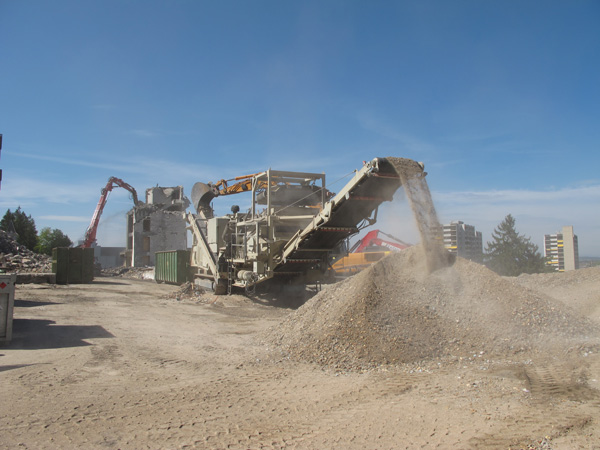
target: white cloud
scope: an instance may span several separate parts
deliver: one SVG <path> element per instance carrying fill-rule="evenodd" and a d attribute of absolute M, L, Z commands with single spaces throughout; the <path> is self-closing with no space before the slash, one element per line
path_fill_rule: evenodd
<path fill-rule="evenodd" d="M 66 156 L 51 156 L 33 153 L 16 152 L 11 153 L 11 157 L 22 157 L 41 161 L 54 162 L 64 165 L 87 167 L 101 170 L 106 169 L 106 180 L 111 176 L 117 176 L 122 177 L 131 184 L 137 181 L 128 179 L 137 177 L 145 185 L 144 189 L 156 184 L 165 185 L 169 183 L 176 185 L 188 183 L 192 184 L 196 181 L 202 181 L 212 179 L 217 171 L 213 168 L 206 164 L 201 165 L 192 163 L 180 163 L 175 161 L 148 157 L 143 158 L 129 157 L 111 157 L 111 163 L 89 157 L 84 157 L 80 155 L 76 157 Z M 56 186 L 68 186 L 68 182 L 60 183 L 37 180 L 19 180 L 19 184 L 27 190 L 28 185 L 52 184 Z M 73 191 L 79 191 L 79 186 L 75 187 L 71 185 L 67 189 Z M 99 191 L 102 186 L 98 186 L 95 191 Z M 19 194 L 18 190 L 15 194 Z"/>
<path fill-rule="evenodd" d="M 121 170 L 122 166 L 118 164 L 108 164 L 104 162 L 96 161 L 90 159 L 86 160 L 79 158 L 42 155 L 34 153 L 18 152 L 7 152 L 13 157 L 21 157 L 41 161 L 54 162 L 66 165 L 71 165 L 96 168 L 98 169 Z"/>
<path fill-rule="evenodd" d="M 579 203 L 600 199 L 600 185 L 588 185 L 590 186 L 571 187 L 555 190 L 540 191 L 526 190 L 501 190 L 479 191 L 436 192 L 435 196 L 439 201 L 457 204 L 489 203 L 496 204 L 517 204 L 543 203 L 561 201 L 567 200 Z"/>
<path fill-rule="evenodd" d="M 89 200 L 93 196 L 98 197 L 99 193 L 99 187 L 93 187 L 89 184 L 81 185 L 74 185 L 68 182 L 52 181 L 19 176 L 15 174 L 10 178 L 3 180 L 2 191 L 2 195 L 0 201 L 1 206 L 10 208 L 19 206 L 54 203 L 65 204 Z"/>
<path fill-rule="evenodd" d="M 39 217 L 39 219 L 51 221 L 77 222 L 88 222 L 90 221 L 90 217 L 77 216 L 57 215 L 44 215 Z"/>

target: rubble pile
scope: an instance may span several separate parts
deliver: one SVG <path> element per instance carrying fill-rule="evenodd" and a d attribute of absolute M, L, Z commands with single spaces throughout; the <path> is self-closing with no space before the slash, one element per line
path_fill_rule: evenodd
<path fill-rule="evenodd" d="M 279 324 L 262 335 L 263 342 L 282 351 L 284 356 L 342 370 L 365 370 L 387 364 L 409 364 L 484 358 L 524 358 L 539 354 L 564 354 L 572 350 L 590 351 L 600 343 L 600 330 L 593 322 L 539 291 L 527 289 L 499 276 L 481 265 L 459 258 L 454 265 L 430 273 L 423 248 L 419 245 L 389 256 L 351 278 L 327 287 Z"/>
<path fill-rule="evenodd" d="M 122 267 L 102 268 L 101 271 L 100 276 L 111 277 L 116 277 L 136 279 L 150 280 L 154 280 L 154 267 L 130 267 L 120 266 Z"/>
<path fill-rule="evenodd" d="M 174 299 L 178 301 L 189 300 L 200 300 L 203 295 L 205 294 L 205 290 L 201 287 L 191 282 L 187 282 L 178 287 L 176 291 L 168 295 L 167 298 Z"/>
<path fill-rule="evenodd" d="M 20 244 L 7 232 L 0 230 L 0 270 L 9 273 L 51 273 L 51 257 L 46 255 L 36 253 L 28 249 L 24 246 Z"/>

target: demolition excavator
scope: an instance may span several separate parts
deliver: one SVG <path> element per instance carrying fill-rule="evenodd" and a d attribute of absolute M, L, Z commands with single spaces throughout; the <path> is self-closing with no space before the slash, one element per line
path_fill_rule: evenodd
<path fill-rule="evenodd" d="M 90 248 L 96 241 L 96 236 L 99 222 L 110 193 L 114 187 L 120 187 L 125 189 L 130 192 L 133 200 L 134 206 L 138 206 L 140 202 L 139 202 L 136 190 L 132 186 L 121 179 L 116 177 L 110 177 L 105 187 L 101 189 L 101 194 L 91 221 L 89 226 L 85 234 L 84 240 L 80 247 L 83 248 Z"/>
<path fill-rule="evenodd" d="M 364 228 L 376 223 L 379 205 L 392 199 L 394 194 L 402 184 L 402 178 L 389 158 L 375 158 L 356 170 L 348 183 L 335 195 L 326 188 L 324 174 L 270 170 L 212 183 L 197 182 L 192 188 L 191 199 L 197 214 L 187 213 L 187 219 L 193 238 L 193 242 L 190 262 L 194 278 L 212 281 L 216 294 L 231 293 L 234 287 L 245 288 L 247 292 L 263 282 L 317 284 L 325 279 L 330 263 L 330 255 L 341 243 Z M 215 217 L 212 203 L 217 197 L 246 192 L 251 194 L 250 208 L 244 213 L 234 204 L 230 215 Z M 423 164 L 403 158 L 403 166 L 410 167 L 409 176 L 425 177 Z"/>

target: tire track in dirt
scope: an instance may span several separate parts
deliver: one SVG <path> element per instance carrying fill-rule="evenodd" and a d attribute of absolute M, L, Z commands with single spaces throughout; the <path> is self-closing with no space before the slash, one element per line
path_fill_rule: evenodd
<path fill-rule="evenodd" d="M 565 358 L 561 361 L 555 360 L 525 365 L 523 372 L 526 387 L 525 391 L 529 392 L 523 413 L 518 415 L 511 414 L 494 421 L 490 429 L 468 441 L 475 448 L 519 449 L 524 448 L 555 448 L 553 447 L 538 447 L 538 445 L 548 445 L 556 439 L 565 437 L 572 432 L 581 434 L 594 422 L 598 412 L 600 393 L 597 389 L 588 385 L 588 370 L 578 360 Z M 593 365 L 599 362 L 593 361 Z"/>
<path fill-rule="evenodd" d="M 121 412 L 116 417 L 121 424 L 139 429 L 136 418 L 143 418 L 156 426 L 148 427 L 146 438 L 153 442 L 164 442 L 166 447 L 190 445 L 198 445 L 197 436 L 202 436 L 201 445 L 212 448 L 223 448 L 238 445 L 242 448 L 254 448 L 259 445 L 263 448 L 300 445 L 321 435 L 322 442 L 330 442 L 332 429 L 342 433 L 346 428 L 352 430 L 354 418 L 362 416 L 373 409 L 372 403 L 383 397 L 395 398 L 410 390 L 414 380 L 402 378 L 390 379 L 374 388 L 358 380 L 352 389 L 348 389 L 345 380 L 337 380 L 333 377 L 323 377 L 317 382 L 307 373 L 300 375 L 286 373 L 276 368 L 254 367 L 244 372 L 225 373 L 220 376 L 203 380 L 202 384 L 182 385 L 177 389 L 159 390 L 142 393 L 122 399 L 107 397 L 105 404 L 85 410 L 85 417 L 69 417 L 68 422 L 96 420 L 112 413 L 104 410 L 113 402 Z M 321 382 L 326 382 L 332 389 L 331 394 L 313 403 L 299 403 L 303 391 L 322 390 Z M 282 392 L 283 395 L 268 395 L 269 392 Z"/>
<path fill-rule="evenodd" d="M 464 388 L 450 393 L 444 391 L 451 383 L 439 379 L 456 377 L 454 369 L 438 370 L 435 374 L 398 372 L 343 375 L 328 373 L 315 374 L 313 367 L 291 364 L 258 363 L 253 361 L 226 367 L 213 374 L 200 373 L 198 377 L 192 378 L 193 365 L 184 361 L 157 358 L 147 372 L 140 373 L 138 392 L 131 383 L 127 388 L 113 390 L 96 399 L 99 391 L 90 393 L 90 403 L 60 411 L 52 418 L 32 414 L 22 418 L 22 427 L 31 424 L 26 434 L 37 434 L 39 443 L 49 436 L 62 443 L 77 442 L 78 430 L 95 429 L 95 433 L 86 430 L 86 438 L 96 445 L 117 442 L 119 448 L 139 448 L 135 440 L 128 441 L 126 437 L 136 434 L 145 442 L 160 442 L 162 448 L 290 448 L 370 447 L 387 448 L 385 442 L 399 442 L 408 448 L 425 443 L 430 448 L 453 446 L 460 448 L 505 448 L 531 440 L 531 431 L 542 438 L 551 430 L 568 429 L 586 420 L 582 413 L 549 421 L 545 413 L 522 415 L 494 415 L 478 407 L 477 390 Z M 559 380 L 568 372 L 568 367 L 548 368 L 531 369 L 532 396 L 556 398 L 554 389 L 536 391 L 535 384 L 552 383 L 547 373 L 556 373 Z M 472 413 L 464 413 L 463 429 L 459 431 L 447 417 L 456 408 Z M 145 378 L 161 365 L 167 373 L 163 379 Z M 461 379 L 460 384 L 474 385 L 475 373 Z M 182 380 L 178 385 L 165 382 L 179 372 Z M 116 353 L 109 349 L 99 350 L 95 354 L 105 356 Z M 479 377 L 477 384 L 485 388 L 485 378 Z M 309 398 L 320 397 L 314 401 L 302 401 L 305 396 Z M 465 423 L 471 416 L 472 424 Z"/>
<path fill-rule="evenodd" d="M 581 402 L 598 401 L 600 392 L 588 385 L 588 375 L 585 367 L 568 362 L 561 362 L 547 365 L 537 365 L 530 368 L 526 371 L 529 382 L 532 395 L 543 400 L 550 398 L 555 400 L 562 399 Z"/>
<path fill-rule="evenodd" d="M 94 399 L 100 392 L 91 392 L 89 404 L 81 401 L 59 411 L 51 418 L 33 413 L 20 417 L 20 430 L 28 435 L 37 435 L 35 442 L 41 444 L 49 437 L 62 446 L 79 441 L 78 434 L 85 430 L 86 438 L 96 446 L 105 445 L 122 448 L 140 448 L 133 436 L 141 437 L 143 442 L 161 443 L 159 448 L 362 448 L 366 447 L 391 448 L 384 443 L 397 442 L 408 448 L 426 443 L 427 448 L 455 446 L 459 448 L 519 448 L 537 435 L 541 438 L 555 432 L 581 428 L 589 417 L 573 408 L 573 414 L 563 417 L 545 417 L 551 409 L 546 406 L 537 414 L 527 408 L 528 414 L 493 414 L 478 406 L 477 389 L 444 392 L 451 383 L 439 379 L 456 377 L 452 368 L 434 373 L 376 373 L 356 375 L 315 374 L 312 367 L 290 364 L 249 363 L 237 369 L 232 365 L 223 369 L 217 374 L 190 379 L 186 375 L 179 385 L 159 383 L 136 392 L 131 385 Z M 527 369 L 532 389 L 531 402 L 543 402 L 545 397 L 557 401 L 555 389 L 534 387 L 554 384 L 568 374 L 568 366 L 549 366 Z M 459 431 L 447 417 L 457 409 L 463 411 L 464 423 L 472 416 L 472 423 Z M 165 360 L 165 370 L 176 372 L 192 368 L 176 360 Z M 464 375 L 459 384 L 474 385 L 475 374 Z M 571 391 L 567 388 L 560 398 L 567 402 Z M 303 397 L 313 398 L 320 394 L 318 401 L 302 402 Z M 485 388 L 485 378 L 479 377 L 477 383 Z M 98 351 L 106 356 L 111 351 Z"/>
<path fill-rule="evenodd" d="M 438 427 L 428 417 L 432 415 L 428 410 L 431 405 L 427 401 L 415 410 L 415 418 L 407 418 L 403 397 L 412 392 L 414 388 L 427 383 L 428 374 L 412 375 L 401 374 L 352 377 L 357 383 L 348 391 L 348 379 L 340 380 L 337 386 L 335 377 L 311 377 L 309 382 L 302 374 L 294 374 L 254 367 L 246 374 L 233 377 L 224 376 L 209 383 L 214 386 L 213 392 L 194 399 L 208 411 L 212 411 L 211 420 L 186 421 L 172 415 L 171 420 L 151 437 L 160 441 L 171 441 L 173 430 L 178 430 L 175 445 L 185 445 L 184 429 L 203 436 L 202 444 L 212 448 L 277 448 L 326 448 L 336 444 L 352 447 L 370 446 L 378 436 L 398 442 L 418 442 L 414 435 L 410 438 L 395 431 L 400 421 L 415 420 L 415 427 L 431 426 L 430 443 L 447 443 L 451 428 L 449 423 L 440 423 Z M 309 398 L 313 396 L 312 390 L 324 391 L 322 384 L 327 384 L 325 390 L 331 393 L 312 403 L 298 403 L 298 393 L 305 392 Z M 183 404 L 181 393 L 173 392 L 167 403 Z M 189 440 L 190 445 L 199 445 L 197 441 Z M 344 390 L 336 392 L 335 388 L 345 386 Z M 269 392 L 284 393 L 270 396 Z M 460 436 L 456 436 L 456 443 L 461 442 Z M 247 411 L 252 411 L 252 417 L 248 417 Z M 223 423 L 236 425 L 223 427 Z M 439 416 L 435 421 L 444 422 Z M 239 391 L 245 391 L 246 395 L 240 395 Z M 287 403 L 297 405 L 290 408 Z M 433 386 L 440 392 L 440 386 Z M 218 430 L 211 429 L 214 424 Z"/>

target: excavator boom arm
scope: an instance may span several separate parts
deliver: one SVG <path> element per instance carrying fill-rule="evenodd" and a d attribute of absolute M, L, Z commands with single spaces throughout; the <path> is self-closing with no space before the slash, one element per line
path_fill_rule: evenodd
<path fill-rule="evenodd" d="M 110 177 L 105 187 L 101 191 L 101 195 L 90 224 L 85 235 L 84 241 L 81 247 L 88 248 L 96 241 L 96 237 L 99 221 L 108 198 L 108 196 L 114 187 L 121 187 L 129 191 L 132 196 L 134 204 L 137 206 L 139 202 L 136 191 L 132 186 L 120 179 L 115 177 Z"/>
<path fill-rule="evenodd" d="M 350 253 L 359 253 L 364 252 L 367 248 L 371 246 L 386 247 L 394 251 L 403 250 L 411 245 L 389 234 L 385 233 L 380 230 L 373 230 L 366 234 L 364 238 L 356 242 L 349 252 Z M 379 233 L 394 240 L 395 242 L 384 240 L 379 237 Z"/>
<path fill-rule="evenodd" d="M 215 197 L 236 194 L 244 192 L 251 192 L 253 188 L 253 182 L 255 190 L 266 190 L 269 184 L 267 180 L 259 178 L 262 173 L 253 174 L 240 176 L 227 180 L 223 179 L 215 183 L 210 183 L 206 184 L 201 182 L 195 183 L 192 192 L 192 201 L 196 210 L 206 218 L 211 218 L 213 213 L 210 203 Z M 271 180 L 271 187 L 277 186 L 281 182 L 276 180 Z M 230 185 L 229 182 L 236 182 Z"/>
<path fill-rule="evenodd" d="M 254 177 L 261 174 L 259 173 L 236 177 L 228 180 L 222 180 L 212 185 L 217 188 L 219 195 L 228 195 L 251 191 Z M 259 179 L 255 181 L 257 182 L 256 189 L 263 189 L 267 187 L 269 182 Z M 272 181 L 271 184 L 273 186 L 277 185 L 278 182 Z M 230 186 L 229 181 L 238 181 Z"/>

